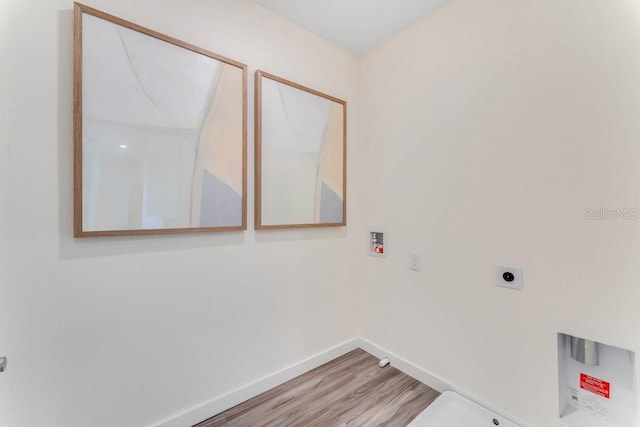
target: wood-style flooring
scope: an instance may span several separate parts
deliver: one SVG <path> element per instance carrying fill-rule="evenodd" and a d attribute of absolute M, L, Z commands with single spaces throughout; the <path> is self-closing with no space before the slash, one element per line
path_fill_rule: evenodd
<path fill-rule="evenodd" d="M 373 426 L 404 427 L 429 405 L 440 393 L 391 366 L 380 368 L 375 357 L 359 348 L 338 358 L 198 424 L 193 427 L 270 427 L 283 426 L 290 427 L 305 426 L 340 427 Z"/>

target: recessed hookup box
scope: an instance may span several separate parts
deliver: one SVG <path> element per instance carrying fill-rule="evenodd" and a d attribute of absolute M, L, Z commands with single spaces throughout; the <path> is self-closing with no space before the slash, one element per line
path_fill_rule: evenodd
<path fill-rule="evenodd" d="M 558 360 L 559 408 L 560 424 L 564 427 L 633 427 L 637 426 L 635 378 L 635 352 L 580 337 L 558 333 Z"/>

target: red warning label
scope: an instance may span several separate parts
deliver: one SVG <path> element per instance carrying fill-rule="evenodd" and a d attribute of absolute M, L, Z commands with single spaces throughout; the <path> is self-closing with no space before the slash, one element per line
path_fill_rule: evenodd
<path fill-rule="evenodd" d="M 580 388 L 598 395 L 604 397 L 608 399 L 610 398 L 610 383 L 594 377 L 581 373 L 580 376 Z"/>

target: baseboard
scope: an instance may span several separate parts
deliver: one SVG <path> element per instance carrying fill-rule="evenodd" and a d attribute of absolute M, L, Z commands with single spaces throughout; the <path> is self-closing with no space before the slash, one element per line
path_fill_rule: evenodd
<path fill-rule="evenodd" d="M 320 366 L 359 347 L 359 339 L 353 339 L 284 369 L 248 385 L 199 405 L 167 420 L 158 423 L 155 427 L 189 427 L 254 397 L 272 388 Z"/>
<path fill-rule="evenodd" d="M 392 366 L 410 376 L 440 392 L 453 391 L 474 401 L 490 410 L 507 418 L 519 425 L 527 427 L 527 424 L 497 408 L 493 407 L 482 400 L 470 395 L 459 388 L 448 383 L 415 364 L 392 353 L 363 338 L 355 338 L 313 356 L 303 361 L 222 396 L 215 398 L 156 425 L 156 427 L 189 427 L 254 397 L 272 388 L 324 364 L 357 348 L 361 349 L 380 359 L 386 357 L 390 358 Z"/>

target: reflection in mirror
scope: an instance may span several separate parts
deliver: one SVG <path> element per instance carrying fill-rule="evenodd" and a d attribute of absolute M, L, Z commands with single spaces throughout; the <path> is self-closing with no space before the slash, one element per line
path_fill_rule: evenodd
<path fill-rule="evenodd" d="M 76 206 L 75 235 L 81 236 L 246 229 L 245 92 L 245 66 L 76 3 Z"/>
<path fill-rule="evenodd" d="M 257 125 L 256 150 L 257 163 L 256 180 L 256 228 L 277 228 L 331 226 L 346 225 L 346 102 L 258 70 L 256 74 Z"/>

